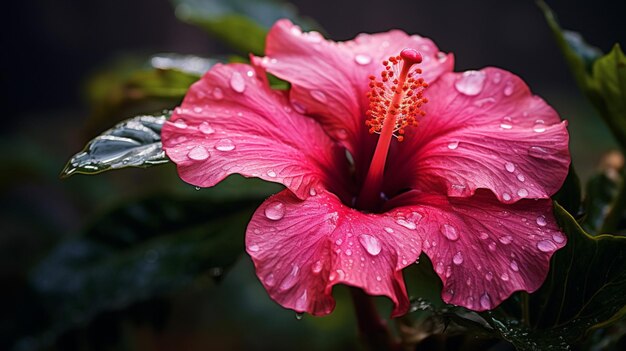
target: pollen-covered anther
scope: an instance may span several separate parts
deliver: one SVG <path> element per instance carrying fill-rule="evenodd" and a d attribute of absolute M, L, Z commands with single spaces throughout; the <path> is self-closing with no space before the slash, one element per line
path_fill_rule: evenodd
<path fill-rule="evenodd" d="M 385 125 L 385 119 L 394 118 L 393 135 L 400 141 L 404 140 L 405 128 L 409 126 L 418 126 L 418 118 L 426 114 L 420 107 L 429 101 L 422 95 L 428 85 L 423 78 L 415 77 L 423 72 L 417 66 L 422 60 L 422 56 L 414 49 L 404 49 L 399 55 L 390 57 L 382 62 L 384 68 L 380 74 L 380 80 L 375 76 L 370 76 L 369 91 L 367 95 L 369 102 L 369 108 L 366 114 L 367 118 L 366 123 L 370 133 L 376 133 L 380 134 Z"/>

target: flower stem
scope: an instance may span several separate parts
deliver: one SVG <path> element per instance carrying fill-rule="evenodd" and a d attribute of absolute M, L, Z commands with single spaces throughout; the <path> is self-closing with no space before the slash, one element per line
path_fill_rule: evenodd
<path fill-rule="evenodd" d="M 401 350 L 400 345 L 391 335 L 387 327 L 387 323 L 380 317 L 371 297 L 360 289 L 352 287 L 350 289 L 357 319 L 360 337 L 364 342 L 369 350 Z"/>

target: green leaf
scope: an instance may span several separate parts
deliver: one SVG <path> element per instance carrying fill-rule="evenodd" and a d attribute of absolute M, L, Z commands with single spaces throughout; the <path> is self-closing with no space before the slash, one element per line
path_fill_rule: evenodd
<path fill-rule="evenodd" d="M 588 233 L 594 234 L 599 234 L 605 220 L 607 214 L 610 210 L 613 204 L 620 185 L 610 178 L 605 173 L 601 173 L 594 176 L 588 181 L 585 193 L 586 195 L 584 204 L 585 216 L 582 220 L 581 225 Z"/>
<path fill-rule="evenodd" d="M 593 237 L 584 231 L 572 216 L 559 205 L 555 203 L 555 213 L 558 223 L 568 236 L 568 244 L 554 255 L 548 277 L 542 287 L 529 298 L 529 320 L 523 325 L 521 316 L 507 316 L 496 311 L 483 314 L 493 327 L 498 330 L 502 337 L 511 342 L 520 350 L 540 350 L 549 349 L 550 344 L 559 349 L 579 343 L 595 329 L 605 327 L 624 317 L 626 313 L 626 259 L 626 238 L 607 234 Z"/>
<path fill-rule="evenodd" d="M 169 111 L 156 115 L 144 115 L 135 117 L 118 124 L 90 141 L 83 150 L 72 157 L 61 173 L 61 177 L 67 177 L 75 173 L 94 174 L 113 169 L 128 167 L 147 167 L 169 162 L 162 147 L 160 132 L 163 125 L 170 115 Z"/>
<path fill-rule="evenodd" d="M 542 1 L 537 1 L 540 6 L 557 42 L 572 72 L 579 87 L 592 103 L 610 128 L 616 139 L 623 149 L 626 150 L 626 58 L 617 43 L 609 54 L 602 56 L 600 50 L 585 43 L 579 34 L 562 30 L 559 25 L 552 10 Z"/>
<path fill-rule="evenodd" d="M 102 312 L 122 309 L 134 303 L 169 294 L 206 277 L 219 277 L 233 264 L 242 253 L 245 227 L 248 219 L 261 200 L 255 197 L 236 201 L 208 201 L 204 199 L 181 199 L 168 196 L 153 196 L 124 205 L 110 211 L 91 223 L 80 236 L 60 244 L 36 266 L 31 275 L 31 283 L 43 305 L 49 320 L 44 330 L 35 331 L 33 336 L 42 342 L 49 342 L 62 333 L 75 327 L 83 325 Z"/>
<path fill-rule="evenodd" d="M 172 0 L 176 7 L 176 14 L 183 21 L 200 26 L 208 32 L 240 52 L 246 55 L 250 53 L 257 55 L 262 55 L 265 47 L 265 39 L 268 30 L 275 21 L 282 18 L 288 18 L 300 25 L 305 29 L 311 29 L 318 26 L 311 20 L 299 17 L 294 6 L 284 1 L 275 0 Z"/>

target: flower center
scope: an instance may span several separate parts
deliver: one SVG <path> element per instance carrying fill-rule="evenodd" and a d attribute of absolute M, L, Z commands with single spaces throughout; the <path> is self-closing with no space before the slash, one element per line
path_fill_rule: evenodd
<path fill-rule="evenodd" d="M 357 207 L 365 209 L 375 209 L 380 201 L 383 175 L 387 157 L 392 138 L 394 137 L 400 142 L 404 141 L 405 127 L 418 126 L 418 117 L 426 115 L 420 108 L 428 100 L 423 96 L 423 91 L 429 85 L 421 78 L 415 77 L 423 71 L 415 65 L 421 63 L 423 57 L 416 50 L 407 48 L 401 51 L 400 55 L 391 57 L 381 63 L 386 67 L 380 74 L 381 79 L 377 80 L 375 76 L 370 76 L 370 89 L 367 95 L 369 102 L 369 108 L 366 114 L 367 118 L 365 123 L 371 134 L 376 133 L 380 135 L 368 172 L 357 201 Z"/>

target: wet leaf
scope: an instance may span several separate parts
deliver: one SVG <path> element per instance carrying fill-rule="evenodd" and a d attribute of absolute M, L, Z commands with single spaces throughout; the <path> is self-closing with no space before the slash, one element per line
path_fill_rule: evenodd
<path fill-rule="evenodd" d="M 256 197 L 234 201 L 208 201 L 204 199 L 181 199 L 168 196 L 152 196 L 120 206 L 106 213 L 94 221 L 77 237 L 61 243 L 35 267 L 31 275 L 31 283 L 43 306 L 48 320 L 43 330 L 35 331 L 27 340 L 45 344 L 53 341 L 58 335 L 75 327 L 84 325 L 101 312 L 119 310 L 137 302 L 169 294 L 205 277 L 220 278 L 243 252 L 244 233 L 247 220 L 262 199 Z"/>
<path fill-rule="evenodd" d="M 265 38 L 268 30 L 275 21 L 282 18 L 287 18 L 306 29 L 312 29 L 318 26 L 312 20 L 299 17 L 294 6 L 286 2 L 277 0 L 172 0 L 176 7 L 176 14 L 183 21 L 198 25 L 208 32 L 240 52 L 246 55 L 250 53 L 257 55 L 262 55 L 265 47 Z"/>
<path fill-rule="evenodd" d="M 572 216 L 556 203 L 555 212 L 557 220 L 568 237 L 568 244 L 554 255 L 548 277 L 540 289 L 529 296 L 529 320 L 525 324 L 521 315 L 502 314 L 499 310 L 482 314 L 502 337 L 512 343 L 520 350 L 531 350 L 566 349 L 581 342 L 593 330 L 611 325 L 626 314 L 626 270 L 626 238 L 607 234 L 593 237 L 584 231 Z"/>
<path fill-rule="evenodd" d="M 160 132 L 163 125 L 171 113 L 168 111 L 158 115 L 144 115 L 135 117 L 118 124 L 90 141 L 82 151 L 73 156 L 63 170 L 60 176 L 67 177 L 76 173 L 89 174 L 94 174 L 109 170 L 130 167 L 147 167 L 169 162 L 162 147 Z"/>

